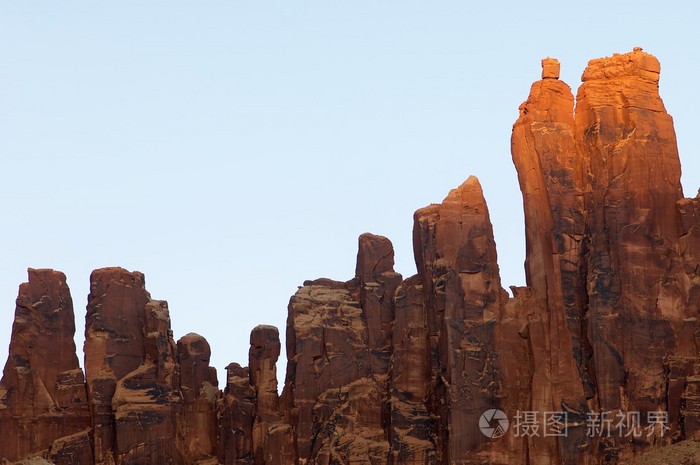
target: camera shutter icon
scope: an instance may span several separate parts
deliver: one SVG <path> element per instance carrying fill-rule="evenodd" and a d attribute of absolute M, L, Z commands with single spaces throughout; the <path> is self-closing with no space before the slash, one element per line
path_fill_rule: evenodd
<path fill-rule="evenodd" d="M 507 416 L 503 411 L 496 409 L 489 409 L 482 414 L 479 420 L 479 427 L 483 435 L 489 438 L 494 439 L 502 437 L 507 431 L 509 427 L 509 421 Z"/>

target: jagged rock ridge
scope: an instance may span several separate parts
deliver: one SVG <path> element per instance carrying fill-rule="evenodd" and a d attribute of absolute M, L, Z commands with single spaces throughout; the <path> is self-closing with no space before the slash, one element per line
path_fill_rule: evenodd
<path fill-rule="evenodd" d="M 393 247 L 387 238 L 366 233 L 360 237 L 355 277 L 345 283 L 323 279 L 306 282 L 290 300 L 286 336 L 288 364 L 282 394 L 278 396 L 276 367 L 281 345 L 276 327 L 259 326 L 251 334 L 248 367 L 230 363 L 223 392 L 219 390 L 206 339 L 191 333 L 174 342 L 166 302 L 150 299 L 142 274 L 115 267 L 93 272 L 86 320 L 85 377 L 75 356 L 73 308 L 63 274 L 50 270 L 29 270 L 29 282 L 20 286 L 9 357 L 0 384 L 0 458 L 9 463 L 36 456 L 56 464 L 315 464 L 419 465 L 502 464 L 624 464 L 646 450 L 700 434 L 700 360 L 698 354 L 700 275 L 700 198 L 684 199 L 680 183 L 680 166 L 672 122 L 658 94 L 659 62 L 639 48 L 629 53 L 590 61 L 576 97 L 559 78 L 559 61 L 543 59 L 542 80 L 535 82 L 513 128 L 512 155 L 523 195 L 527 250 L 527 287 L 513 288 L 513 298 L 502 288 L 489 212 L 477 178 L 471 177 L 440 203 L 418 210 L 414 216 L 414 251 L 418 274 L 405 279 L 393 269 Z M 641 415 L 638 426 L 645 434 L 590 435 L 590 419 L 601 413 L 668 413 L 668 431 Z M 545 412 L 565 414 L 557 426 L 566 434 L 522 434 L 520 412 L 540 413 L 531 427 L 546 431 Z M 483 413 L 504 411 L 511 421 L 511 430 L 483 429 Z"/>

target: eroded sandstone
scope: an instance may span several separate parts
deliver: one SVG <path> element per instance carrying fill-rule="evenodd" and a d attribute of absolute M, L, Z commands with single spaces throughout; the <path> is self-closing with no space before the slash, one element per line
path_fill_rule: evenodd
<path fill-rule="evenodd" d="M 208 342 L 200 335 L 189 333 L 174 343 L 167 302 L 150 298 L 143 275 L 116 267 L 93 271 L 86 319 L 85 378 L 75 355 L 73 309 L 64 274 L 50 270 L 29 270 L 29 282 L 20 286 L 8 360 L 0 384 L 0 457 L 4 463 L 242 465 L 457 465 L 476 464 L 585 465 L 630 463 L 636 456 L 674 441 L 700 437 L 700 355 L 698 351 L 700 284 L 700 198 L 684 199 L 680 183 L 680 165 L 673 126 L 657 90 L 661 67 L 655 57 L 639 49 L 589 61 L 576 96 L 560 78 L 560 63 L 552 57 L 542 60 L 542 79 L 534 83 L 513 127 L 512 156 L 522 192 L 526 235 L 526 286 L 512 287 L 512 298 L 502 287 L 489 211 L 478 179 L 470 177 L 440 202 L 415 212 L 413 235 L 417 274 L 405 279 L 394 270 L 394 252 L 390 239 L 369 233 L 359 236 L 355 276 L 347 281 L 319 279 L 304 282 L 289 302 L 286 332 L 287 364 L 283 392 L 278 395 L 277 364 L 281 349 L 278 329 L 259 325 L 251 333 L 248 367 L 230 363 L 223 393 L 219 390 Z M 641 435 L 591 434 L 590 417 L 606 412 L 620 416 L 639 411 Z M 483 414 L 499 409 L 510 419 L 510 429 L 501 431 L 495 417 L 484 420 Z M 562 414 L 559 435 L 547 421 L 546 412 Z M 668 414 L 663 430 L 645 414 Z M 522 429 L 527 413 L 535 414 L 529 433 Z"/>
<path fill-rule="evenodd" d="M 2 430 L 0 441 L 0 459 L 15 461 L 36 453 L 47 455 L 57 441 L 64 437 L 78 435 L 91 426 L 91 421 L 83 373 L 79 365 L 74 342 L 75 324 L 71 295 L 63 273 L 48 269 L 28 269 L 29 281 L 20 285 L 16 306 L 8 359 L 0 383 L 0 423 Z M 77 454 L 86 465 L 92 463 L 91 453 L 81 435 L 75 442 L 75 448 L 81 450 Z M 69 464 L 71 459 L 54 452 L 54 459 L 56 464 Z"/>

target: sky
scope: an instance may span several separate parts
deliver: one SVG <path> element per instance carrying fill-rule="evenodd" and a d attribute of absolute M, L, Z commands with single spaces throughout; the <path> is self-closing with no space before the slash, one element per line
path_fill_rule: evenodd
<path fill-rule="evenodd" d="M 576 90 L 587 60 L 642 47 L 662 61 L 661 95 L 676 124 L 685 196 L 694 197 L 700 184 L 700 149 L 694 127 L 700 102 L 697 81 L 700 65 L 697 5 L 690 1 L 486 2 L 446 1 L 140 1 L 0 1 L 0 247 L 0 360 L 6 359 L 18 286 L 27 279 L 26 268 L 52 268 L 66 272 L 76 311 L 76 343 L 80 360 L 90 271 L 113 265 L 143 272 L 152 298 L 168 300 L 175 339 L 193 331 L 208 338 L 221 383 L 228 362 L 247 364 L 250 330 L 259 324 L 275 324 L 284 333 L 289 298 L 306 279 L 326 277 L 343 281 L 354 277 L 357 237 L 367 231 L 391 238 L 396 252 L 396 270 L 407 277 L 415 273 L 411 240 L 413 211 L 443 198 L 472 174 L 481 180 L 495 232 L 503 287 L 525 284 L 522 201 L 510 153 L 510 131 L 532 82 L 540 78 L 540 59 L 551 55 L 562 62 L 561 78 Z M 278 363 L 278 376 L 284 378 L 285 354 Z"/>

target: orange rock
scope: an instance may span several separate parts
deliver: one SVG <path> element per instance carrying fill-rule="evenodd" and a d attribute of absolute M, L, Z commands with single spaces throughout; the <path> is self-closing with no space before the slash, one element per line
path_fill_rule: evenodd
<path fill-rule="evenodd" d="M 167 303 L 150 299 L 141 273 L 111 267 L 93 272 L 86 319 L 85 384 L 74 353 L 72 306 L 63 274 L 49 270 L 29 270 L 29 282 L 20 287 L 9 357 L 0 384 L 0 457 L 7 463 L 31 456 L 43 463 L 116 464 L 165 463 L 188 465 L 328 465 L 339 463 L 378 465 L 558 464 L 575 465 L 625 464 L 646 449 L 680 439 L 700 437 L 700 214 L 700 197 L 683 199 L 680 183 L 680 166 L 672 122 L 658 94 L 659 62 L 637 47 L 632 52 L 589 61 L 575 100 L 568 86 L 559 80 L 559 61 L 542 59 L 542 79 L 534 83 L 513 127 L 512 154 L 522 192 L 526 235 L 526 287 L 512 287 L 512 298 L 501 288 L 495 243 L 486 203 L 479 181 L 472 176 L 442 201 L 415 212 L 413 237 L 417 274 L 404 280 L 394 269 L 393 248 L 388 238 L 367 233 L 359 237 L 355 277 L 345 282 L 320 279 L 305 282 L 289 301 L 286 342 L 288 362 L 283 393 L 278 395 L 276 363 L 281 350 L 277 328 L 259 325 L 250 335 L 249 368 L 230 363 L 224 393 L 219 392 L 209 345 L 201 335 L 188 334 L 174 344 Z M 633 438 L 617 434 L 587 437 L 588 414 L 599 412 L 639 412 L 644 435 Z M 564 437 L 546 436 L 544 413 L 566 412 Z M 513 428 L 498 439 L 484 412 L 504 411 Z M 668 412 L 668 431 L 648 434 L 646 412 Z M 536 413 L 537 435 L 525 435 L 516 423 L 524 412 Z"/>
<path fill-rule="evenodd" d="M 588 167 L 588 180 L 584 190 L 588 250 L 586 254 L 588 301 L 586 333 L 592 349 L 592 368 L 596 381 L 595 405 L 604 410 L 618 409 L 646 411 L 672 408 L 667 404 L 666 365 L 669 356 L 696 356 L 697 348 L 692 339 L 694 323 L 688 322 L 694 315 L 687 305 L 687 279 L 682 260 L 678 253 L 678 241 L 682 234 L 681 215 L 676 204 L 681 199 L 680 166 L 672 120 L 666 112 L 658 92 L 659 64 L 655 57 L 637 49 L 630 53 L 590 61 L 577 96 L 576 121 L 576 137 Z M 659 438 L 639 440 L 633 452 L 625 442 L 610 446 L 620 448 L 620 459 L 625 460 L 650 442 L 658 442 Z"/>
<path fill-rule="evenodd" d="M 543 70 L 543 80 L 534 83 L 527 101 L 520 106 L 520 116 L 514 125 L 511 143 L 513 160 L 516 167 L 523 197 L 526 237 L 526 276 L 529 290 L 516 293 L 516 299 L 525 298 L 527 313 L 527 337 L 533 366 L 530 408 L 537 412 L 572 410 L 569 436 L 562 440 L 566 449 L 585 451 L 584 446 L 588 442 L 579 425 L 585 425 L 586 399 L 584 395 L 586 373 L 584 347 L 580 330 L 585 298 L 585 284 L 580 280 L 581 244 L 584 232 L 584 219 L 582 187 L 584 168 L 574 136 L 574 98 L 568 85 L 558 80 L 546 79 Z M 534 437 L 529 439 L 532 459 L 544 462 L 560 460 L 556 438 Z M 547 58 L 542 67 L 547 70 Z"/>
<path fill-rule="evenodd" d="M 559 79 L 560 73 L 560 64 L 558 60 L 553 58 L 548 58 L 542 59 L 542 79 Z"/>

